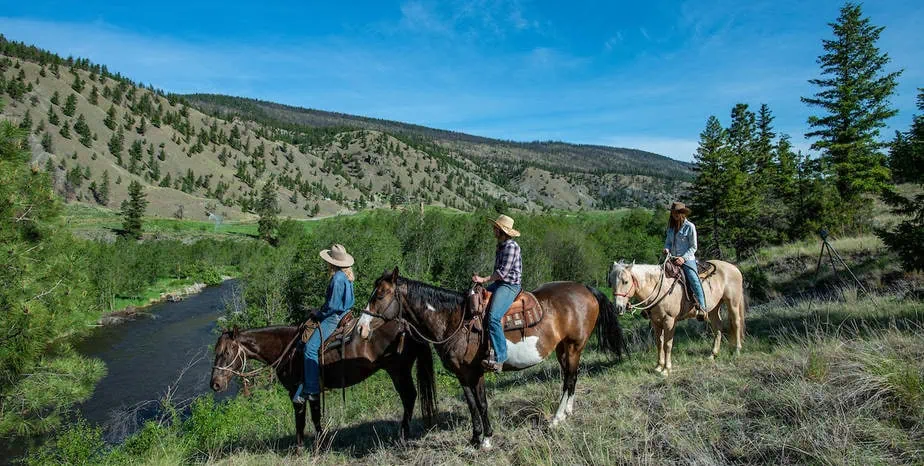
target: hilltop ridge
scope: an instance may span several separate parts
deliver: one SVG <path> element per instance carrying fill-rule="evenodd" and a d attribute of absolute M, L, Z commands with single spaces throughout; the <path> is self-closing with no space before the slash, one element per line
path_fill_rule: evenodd
<path fill-rule="evenodd" d="M 261 187 L 267 183 L 276 185 L 281 215 L 301 218 L 407 204 L 424 204 L 471 210 L 501 203 L 525 210 L 558 209 L 601 209 L 664 204 L 682 190 L 690 178 L 689 165 L 640 150 L 550 142 L 523 143 L 497 140 L 398 122 L 300 108 L 252 99 L 205 94 L 173 95 L 133 81 L 85 59 L 63 58 L 46 51 L 0 37 L 0 85 L 7 103 L 1 114 L 28 130 L 33 166 L 52 173 L 56 189 L 68 201 L 93 203 L 117 210 L 131 180 L 142 182 L 151 202 L 149 215 L 205 219 L 210 211 L 226 218 L 251 218 Z"/>

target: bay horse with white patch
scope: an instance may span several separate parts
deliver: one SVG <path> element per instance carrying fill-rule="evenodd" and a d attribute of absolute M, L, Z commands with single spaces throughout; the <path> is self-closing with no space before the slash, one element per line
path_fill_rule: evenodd
<path fill-rule="evenodd" d="M 621 313 L 633 306 L 629 300 L 634 298 L 641 301 L 642 307 L 648 308 L 648 313 L 658 349 L 658 362 L 654 370 L 666 376 L 672 371 L 671 353 L 677 322 L 694 316 L 692 300 L 686 298 L 682 285 L 674 286 L 674 279 L 665 276 L 662 266 L 655 265 L 614 262 L 608 274 L 608 282 L 613 291 L 615 304 Z M 724 303 L 729 321 L 729 335 L 737 355 L 740 351 L 744 335 L 746 302 L 742 274 L 735 265 L 719 260 L 709 260 L 715 267 L 715 271 L 701 281 L 708 306 L 707 315 L 715 336 L 710 360 L 718 355 L 722 338 L 720 308 Z"/>
<path fill-rule="evenodd" d="M 469 314 L 470 301 L 468 295 L 400 277 L 397 268 L 376 280 L 373 293 L 358 326 L 362 338 L 372 338 L 375 321 L 400 322 L 411 330 L 412 335 L 434 344 L 445 367 L 454 373 L 460 383 L 471 415 L 473 428 L 472 446 L 490 450 L 493 432 L 489 418 L 482 364 L 488 348 L 487 328 L 480 332 L 474 329 Z M 601 349 L 620 358 L 627 350 L 615 308 L 606 296 L 593 288 L 574 282 L 551 282 L 543 285 L 533 292 L 544 310 L 544 317 L 534 327 L 506 332 L 508 358 L 504 365 L 504 371 L 520 370 L 540 364 L 554 349 L 561 367 L 563 383 L 561 399 L 551 425 L 556 426 L 573 412 L 576 384 L 581 354 L 596 327 Z"/>
<path fill-rule="evenodd" d="M 431 349 L 428 345 L 400 337 L 404 332 L 397 323 L 384 324 L 375 339 L 364 339 L 355 335 L 342 346 L 328 349 L 321 356 L 322 386 L 326 388 L 341 388 L 356 385 L 382 368 L 388 373 L 404 405 L 400 431 L 401 440 L 406 440 L 410 432 L 410 423 L 417 395 L 421 397 L 421 411 L 427 422 L 432 423 L 436 410 L 435 381 Z M 223 332 L 217 339 L 210 386 L 216 392 L 225 390 L 232 376 L 251 375 L 257 371 L 245 372 L 249 358 L 266 364 L 265 369 L 274 369 L 277 378 L 287 390 L 291 399 L 303 377 L 303 355 L 295 343 L 301 336 L 302 326 L 273 326 L 240 331 L 236 329 Z M 297 449 L 301 451 L 303 445 L 306 409 L 306 403 L 294 404 Z M 319 404 L 312 412 L 312 420 L 317 434 L 321 432 Z M 418 389 L 415 389 L 411 371 L 416 361 Z"/>

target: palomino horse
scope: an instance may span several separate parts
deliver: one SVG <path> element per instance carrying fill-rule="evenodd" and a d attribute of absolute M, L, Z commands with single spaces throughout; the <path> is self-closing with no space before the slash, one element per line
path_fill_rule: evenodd
<path fill-rule="evenodd" d="M 665 277 L 661 266 L 655 265 L 629 264 L 614 262 L 608 275 L 608 282 L 613 291 L 615 304 L 623 313 L 630 305 L 629 300 L 633 298 L 640 300 L 642 305 L 636 306 L 647 308 L 658 348 L 658 363 L 655 370 L 666 376 L 672 371 L 671 354 L 676 323 L 692 316 L 692 302 L 684 297 L 685 292 L 680 285 L 674 286 L 674 279 Z M 707 304 L 712 306 L 708 309 L 707 315 L 715 334 L 715 338 L 710 360 L 718 355 L 722 337 L 719 311 L 721 304 L 725 304 L 730 325 L 729 333 L 737 355 L 740 351 L 744 334 L 745 299 L 742 274 L 735 265 L 722 261 L 713 260 L 708 261 L 716 267 L 715 272 L 703 280 L 703 288 Z"/>
<path fill-rule="evenodd" d="M 467 295 L 400 277 L 396 268 L 391 272 L 386 272 L 375 283 L 374 291 L 358 325 L 360 336 L 371 339 L 373 318 L 380 318 L 387 322 L 397 321 L 411 329 L 413 335 L 434 344 L 444 366 L 455 374 L 460 383 L 471 414 L 473 428 L 472 445 L 490 450 L 493 432 L 489 418 L 482 365 L 489 344 L 484 332 L 474 330 L 468 315 L 469 301 Z M 551 424 L 557 425 L 573 412 L 575 389 L 581 354 L 596 325 L 602 349 L 615 354 L 620 359 L 626 347 L 615 309 L 605 295 L 587 286 L 572 282 L 553 282 L 542 286 L 534 292 L 545 313 L 541 321 L 531 328 L 506 332 L 508 355 L 504 370 L 521 370 L 541 363 L 554 349 L 562 370 L 563 382 L 560 403 Z"/>
<path fill-rule="evenodd" d="M 428 423 L 432 422 L 436 410 L 435 383 L 431 350 L 428 345 L 418 343 L 409 338 L 404 342 L 403 331 L 397 323 L 382 325 L 381 334 L 374 339 L 352 338 L 344 346 L 326 350 L 322 357 L 322 386 L 326 388 L 340 388 L 358 384 L 380 369 L 386 370 L 400 396 L 404 408 L 400 431 L 401 440 L 406 439 L 410 431 L 410 421 L 418 391 L 421 398 L 421 410 Z M 225 391 L 231 376 L 252 376 L 256 371 L 245 373 L 248 359 L 255 359 L 267 365 L 265 369 L 274 368 L 278 379 L 288 391 L 291 399 L 303 377 L 303 356 L 294 343 L 300 336 L 302 327 L 290 326 L 272 326 L 241 331 L 234 329 L 221 334 L 215 346 L 215 357 L 211 380 L 211 388 L 216 391 Z M 302 450 L 305 422 L 306 404 L 293 404 L 295 417 L 297 449 Z M 312 419 L 316 432 L 321 432 L 319 404 L 312 408 Z M 417 362 L 417 390 L 415 390 L 410 368 Z"/>

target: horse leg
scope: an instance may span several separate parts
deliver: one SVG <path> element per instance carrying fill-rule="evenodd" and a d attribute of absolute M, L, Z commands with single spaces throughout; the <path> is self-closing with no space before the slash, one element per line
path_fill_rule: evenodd
<path fill-rule="evenodd" d="M 303 449 L 304 435 L 306 409 L 304 403 L 297 404 L 293 403 L 293 407 L 294 411 L 296 428 L 296 447 L 297 453 L 301 453 Z"/>
<path fill-rule="evenodd" d="M 721 328 L 722 326 L 720 314 L 721 303 L 718 303 L 708 315 L 711 326 L 714 333 L 714 342 L 712 351 L 709 359 L 713 359 L 718 356 L 722 338 L 722 333 Z"/>
<path fill-rule="evenodd" d="M 477 401 L 484 431 L 483 432 L 484 437 L 481 442 L 481 448 L 484 450 L 489 450 L 493 447 L 491 439 L 493 435 L 493 430 L 489 419 L 488 408 L 485 385 L 484 376 L 482 375 L 478 381 L 476 388 Z"/>
<path fill-rule="evenodd" d="M 730 330 L 730 335 L 732 336 L 735 347 L 735 355 L 740 354 L 744 333 L 744 319 L 745 307 L 743 297 L 739 295 L 727 302 L 727 307 L 729 312 Z"/>
<path fill-rule="evenodd" d="M 669 376 L 672 369 L 671 354 L 676 324 L 673 318 L 668 317 L 665 322 L 663 328 L 663 343 L 665 358 L 665 365 L 662 374 L 665 376 Z"/>
<path fill-rule="evenodd" d="M 655 368 L 656 372 L 660 373 L 664 370 L 665 366 L 664 339 L 663 332 L 663 328 L 658 321 L 652 318 L 651 323 L 653 330 L 656 344 L 658 351 L 658 362 Z"/>
<path fill-rule="evenodd" d="M 403 407 L 403 415 L 401 423 L 399 436 L 401 441 L 406 441 L 410 434 L 410 421 L 413 415 L 414 408 L 417 394 L 412 375 L 410 365 L 395 369 L 389 369 L 388 372 L 392 380 L 395 389 L 399 394 Z"/>
<path fill-rule="evenodd" d="M 580 367 L 580 357 L 582 353 L 583 347 L 577 347 L 577 345 L 569 345 L 568 354 L 570 370 L 565 382 L 568 393 L 569 396 L 565 414 L 569 416 L 573 414 L 573 407 L 576 394 L 575 393 L 576 382 Z"/>
<path fill-rule="evenodd" d="M 473 436 L 472 434 L 471 445 L 476 448 L 480 447 L 482 440 L 482 431 L 483 425 L 480 416 L 480 412 L 477 401 L 476 389 L 475 384 L 471 384 L 466 381 L 462 383 L 463 394 L 469 409 L 472 420 Z"/>
<path fill-rule="evenodd" d="M 550 424 L 551 427 L 556 427 L 570 415 L 573 411 L 573 407 L 574 391 L 579 364 L 580 352 L 576 349 L 576 345 L 563 341 L 556 347 L 556 355 L 561 367 L 562 377 L 562 393 L 558 409 Z"/>

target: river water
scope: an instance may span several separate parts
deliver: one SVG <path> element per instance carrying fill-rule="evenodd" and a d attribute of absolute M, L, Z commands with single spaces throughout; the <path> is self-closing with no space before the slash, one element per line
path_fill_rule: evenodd
<path fill-rule="evenodd" d="M 210 287 L 179 302 L 166 302 L 153 305 L 148 310 L 151 315 L 117 325 L 96 329 L 92 334 L 75 345 L 77 351 L 86 356 L 101 359 L 106 365 L 107 375 L 99 381 L 91 398 L 78 407 L 80 414 L 91 423 L 103 427 L 107 441 L 118 442 L 139 428 L 146 421 L 162 413 L 160 401 L 168 396 L 174 405 L 183 408 L 199 395 L 210 392 L 209 381 L 213 355 L 210 347 L 216 340 L 216 319 L 222 314 L 223 298 L 231 295 L 237 280 L 229 280 L 218 286 Z M 222 399 L 234 395 L 239 388 L 233 383 L 229 390 L 216 396 Z"/>

